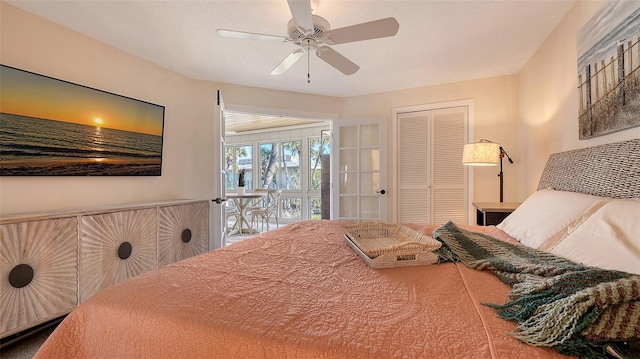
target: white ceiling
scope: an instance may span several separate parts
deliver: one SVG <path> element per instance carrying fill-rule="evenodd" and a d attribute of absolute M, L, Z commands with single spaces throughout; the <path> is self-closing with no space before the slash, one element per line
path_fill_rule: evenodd
<path fill-rule="evenodd" d="M 307 83 L 307 57 L 303 58 L 283 75 L 269 75 L 270 71 L 294 48 L 294 44 L 218 37 L 215 32 L 218 28 L 286 36 L 286 25 L 291 16 L 286 0 L 195 0 L 143 1 L 83 0 L 65 1 L 7 0 L 11 4 L 122 50 L 194 79 L 331 96 L 344 97 L 517 73 L 572 6 L 575 0 L 523 1 L 504 0 L 496 1 L 458 1 L 398 0 L 392 1 L 340 0 L 319 0 L 313 13 L 327 18 L 333 29 L 392 16 L 398 20 L 400 27 L 397 36 L 332 46 L 336 50 L 360 66 L 360 71 L 347 77 L 313 55 L 309 60 L 311 83 Z"/>

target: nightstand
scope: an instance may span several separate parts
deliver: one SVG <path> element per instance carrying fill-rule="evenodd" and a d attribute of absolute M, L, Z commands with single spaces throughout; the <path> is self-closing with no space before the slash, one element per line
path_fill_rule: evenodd
<path fill-rule="evenodd" d="M 476 208 L 477 225 L 485 226 L 490 225 L 497 225 L 516 209 L 521 203 L 511 202 L 474 202 L 473 204 Z"/>

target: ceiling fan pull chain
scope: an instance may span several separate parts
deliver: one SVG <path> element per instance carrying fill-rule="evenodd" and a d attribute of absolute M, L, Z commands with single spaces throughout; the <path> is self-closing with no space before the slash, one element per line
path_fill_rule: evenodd
<path fill-rule="evenodd" d="M 310 41 L 311 40 L 307 39 L 307 46 L 308 64 L 308 72 L 307 76 L 308 78 L 307 82 L 310 83 L 310 47 L 309 45 Z"/>

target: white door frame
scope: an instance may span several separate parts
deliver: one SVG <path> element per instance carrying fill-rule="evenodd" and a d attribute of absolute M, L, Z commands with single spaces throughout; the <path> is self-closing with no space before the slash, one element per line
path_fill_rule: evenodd
<path fill-rule="evenodd" d="M 333 128 L 335 120 L 339 117 L 337 113 L 328 113 L 314 112 L 291 110 L 278 108 L 244 105 L 229 103 L 225 103 L 223 108 L 227 111 L 242 112 L 247 113 L 260 114 L 272 116 L 280 116 L 294 118 L 307 119 L 311 120 L 324 121 L 329 123 L 330 128 Z M 331 148 L 330 161 L 333 161 L 333 148 Z M 330 185 L 331 197 L 333 193 L 333 185 Z M 253 150 L 259 152 L 259 148 Z"/>
<path fill-rule="evenodd" d="M 226 243 L 226 206 L 224 202 L 215 200 L 226 200 L 224 181 L 224 176 L 225 136 L 224 105 L 220 89 L 216 95 L 217 97 L 214 112 L 214 141 L 217 142 L 217 154 L 214 146 L 213 166 L 214 170 L 213 183 L 213 196 L 210 209 L 210 237 L 209 250 L 223 247 Z"/>

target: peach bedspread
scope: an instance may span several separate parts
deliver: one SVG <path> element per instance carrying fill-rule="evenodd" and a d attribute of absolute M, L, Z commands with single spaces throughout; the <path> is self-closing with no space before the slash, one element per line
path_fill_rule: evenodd
<path fill-rule="evenodd" d="M 554 351 L 525 345 L 508 335 L 516 326 L 500 318 L 481 302 L 504 303 L 509 288 L 490 273 L 471 270 L 460 264 L 445 264 L 375 270 L 369 268 L 344 241 L 340 223 L 331 221 L 310 221 L 290 225 L 242 242 L 170 265 L 108 288 L 93 296 L 69 314 L 36 354 L 36 358 L 388 358 L 564 358 Z M 505 234 L 494 227 L 477 227 L 499 237 L 506 238 Z M 410 225 L 416 229 L 430 234 L 433 226 Z"/>

